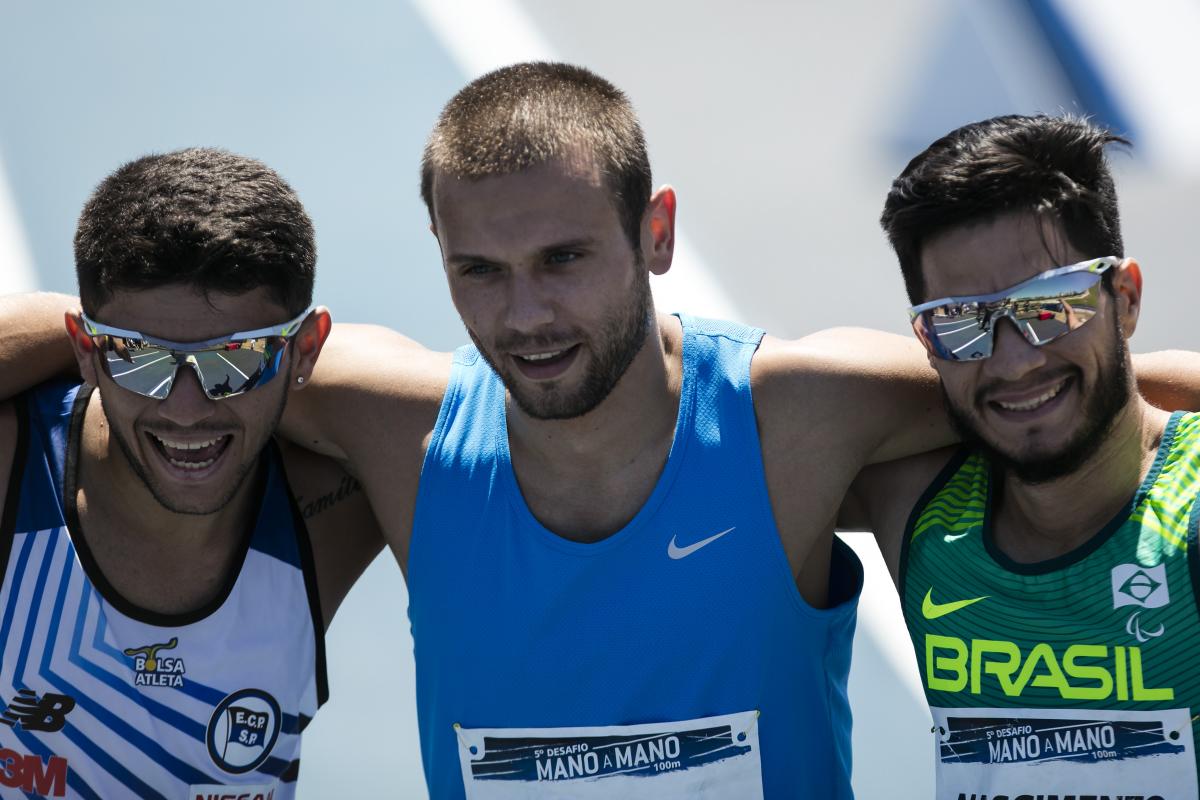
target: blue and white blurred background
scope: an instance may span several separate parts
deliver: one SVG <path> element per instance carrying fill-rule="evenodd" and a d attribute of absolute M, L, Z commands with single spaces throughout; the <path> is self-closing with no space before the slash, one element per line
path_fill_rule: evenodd
<path fill-rule="evenodd" d="M 318 297 L 340 319 L 389 324 L 438 350 L 466 340 L 448 298 L 416 184 L 422 142 L 440 107 L 465 81 L 496 65 L 531 58 L 561 59 L 590 66 L 627 91 L 642 115 L 658 181 L 678 189 L 681 257 L 655 288 L 660 307 L 731 317 L 792 337 L 835 324 L 867 325 L 905 333 L 903 284 L 876 221 L 889 181 L 921 147 L 958 124 L 1001 113 L 1065 110 L 1091 114 L 1135 139 L 1133 153 L 1114 155 L 1128 252 L 1142 259 L 1147 304 L 1134 349 L 1192 347 L 1194 231 L 1200 219 L 1200 72 L 1193 45 L 1200 40 L 1200 0 L 960 0 L 785 2 L 488 0 L 210 1 L 189 4 L 126 0 L 102 3 L 0 0 L 0 290 L 73 290 L 71 242 L 75 218 L 90 189 L 115 166 L 144 152 L 212 144 L 263 158 L 296 187 L 316 223 L 320 249 Z M 308 731 L 301 775 L 301 798 L 422 797 L 405 592 L 396 565 L 385 555 L 372 567 L 342 608 L 329 634 L 331 700 Z M 871 565 L 851 686 L 856 718 L 855 782 L 861 798 L 928 798 L 932 772 L 928 722 L 890 584 L 865 536 L 848 537 Z"/>

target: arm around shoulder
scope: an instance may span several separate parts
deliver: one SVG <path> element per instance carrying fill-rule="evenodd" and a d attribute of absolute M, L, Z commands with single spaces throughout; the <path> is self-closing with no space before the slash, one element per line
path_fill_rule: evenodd
<path fill-rule="evenodd" d="M 449 376 L 451 354 L 435 352 L 398 333 L 380 326 L 336 323 L 322 349 L 311 379 L 301 386 L 293 386 L 279 432 L 285 438 L 308 449 L 344 460 L 357 471 L 364 454 L 378 450 L 383 439 L 392 444 L 421 443 L 433 427 Z"/>
<path fill-rule="evenodd" d="M 76 371 L 76 362 L 64 326 L 64 314 L 78 308 L 78 300 L 69 296 L 49 293 L 28 293 L 0 296 L 0 397 L 12 397 L 55 376 Z"/>
<path fill-rule="evenodd" d="M 937 376 L 930 366 L 924 349 L 911 338 L 860 328 L 837 328 L 821 331 L 795 341 L 765 340 L 755 366 L 756 409 L 769 415 L 778 415 L 813 428 L 818 427 L 859 465 L 884 461 L 943 447 L 956 440 L 945 413 Z"/>
<path fill-rule="evenodd" d="M 1180 410 L 1195 411 L 1200 410 L 1200 353 L 1181 350 L 1167 350 L 1144 354 L 1136 354 L 1132 357 L 1139 390 L 1149 403 L 1159 408 L 1171 411 Z"/>

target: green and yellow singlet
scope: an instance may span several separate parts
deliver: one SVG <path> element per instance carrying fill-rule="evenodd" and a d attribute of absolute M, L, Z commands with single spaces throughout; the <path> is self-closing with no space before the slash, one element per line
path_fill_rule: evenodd
<path fill-rule="evenodd" d="M 1152 468 L 1127 506 L 1087 543 L 1065 556 L 1030 565 L 1010 561 L 995 545 L 990 525 L 991 488 L 1000 478 L 982 455 L 964 450 L 954 457 L 915 506 L 906 532 L 900 570 L 902 605 L 932 716 L 937 755 L 937 798 L 961 799 L 1129 797 L 1193 800 L 1199 797 L 1195 740 L 1200 702 L 1200 614 L 1198 608 L 1197 496 L 1200 492 L 1200 414 L 1172 415 Z"/>

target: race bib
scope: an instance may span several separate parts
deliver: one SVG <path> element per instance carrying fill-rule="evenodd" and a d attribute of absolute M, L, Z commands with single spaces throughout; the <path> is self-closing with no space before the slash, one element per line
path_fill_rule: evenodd
<path fill-rule="evenodd" d="M 1141 798 L 1145 800 L 1192 800 L 1199 797 L 1191 718 L 1188 709 L 1150 711 L 1019 709 L 956 709 L 932 708 L 937 756 L 937 800 L 999 800 L 1029 796 Z"/>
<path fill-rule="evenodd" d="M 543 728 L 456 728 L 466 800 L 510 800 L 520 798 L 623 798 L 627 800 L 695 800 L 735 798 L 761 800 L 763 793 L 756 710 L 685 721 L 622 726 Z"/>

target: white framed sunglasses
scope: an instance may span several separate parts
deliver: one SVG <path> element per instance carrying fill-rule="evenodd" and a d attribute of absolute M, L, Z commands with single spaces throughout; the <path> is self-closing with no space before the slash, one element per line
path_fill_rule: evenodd
<path fill-rule="evenodd" d="M 1098 313 L 1102 276 L 1106 271 L 1122 262 L 1120 257 L 1106 256 L 1050 269 L 1007 289 L 984 295 L 940 298 L 909 308 L 909 319 L 918 337 L 930 353 L 943 360 L 964 361 L 985 359 L 992 356 L 996 325 L 1007 317 L 1024 338 L 1033 346 L 1043 346 L 1086 324 Z"/>
<path fill-rule="evenodd" d="M 85 334 L 91 338 L 100 355 L 105 372 L 118 386 L 143 396 L 161 400 L 167 398 L 180 367 L 187 365 L 194 371 L 207 397 L 217 400 L 239 395 L 268 382 L 277 374 L 288 343 L 311 312 L 311 308 L 282 324 L 192 343 L 175 342 L 145 335 L 139 332 L 98 323 L 85 314 L 81 315 Z"/>

